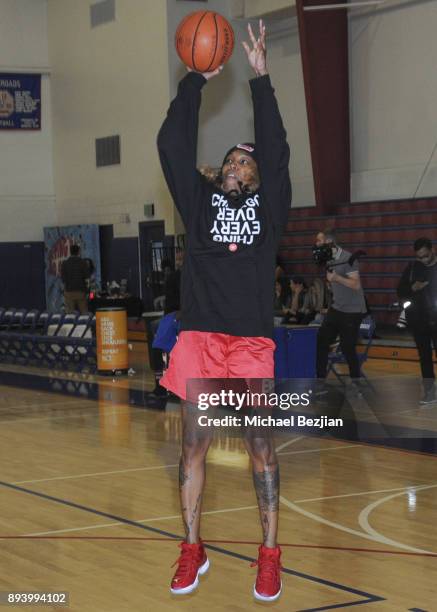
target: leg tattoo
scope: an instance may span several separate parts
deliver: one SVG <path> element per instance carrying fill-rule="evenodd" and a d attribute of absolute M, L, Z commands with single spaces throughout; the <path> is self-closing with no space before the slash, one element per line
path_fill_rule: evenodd
<path fill-rule="evenodd" d="M 199 542 L 200 517 L 201 505 L 205 476 L 205 459 L 211 439 L 211 433 L 200 431 L 198 426 L 194 419 L 198 411 L 193 412 L 188 404 L 184 404 L 182 412 L 183 435 L 182 450 L 179 465 L 179 490 L 183 523 L 187 543 L 195 543 Z"/>
<path fill-rule="evenodd" d="M 185 484 L 190 477 L 188 473 L 185 470 L 183 459 L 181 456 L 179 463 L 179 488 L 181 489 Z"/>
<path fill-rule="evenodd" d="M 258 503 L 263 533 L 264 543 L 267 546 L 272 547 L 276 546 L 277 517 L 279 506 L 279 467 L 277 463 L 272 471 L 265 470 L 261 472 L 253 471 L 253 477 Z"/>
<path fill-rule="evenodd" d="M 279 466 L 276 465 L 275 469 L 272 471 L 253 472 L 253 479 L 260 509 L 265 512 L 277 512 L 279 504 Z"/>

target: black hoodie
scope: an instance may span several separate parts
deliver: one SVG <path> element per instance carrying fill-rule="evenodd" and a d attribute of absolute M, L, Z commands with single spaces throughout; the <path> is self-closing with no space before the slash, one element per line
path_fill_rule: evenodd
<path fill-rule="evenodd" d="M 197 170 L 198 117 L 201 99 L 201 89 L 207 81 L 200 73 L 191 72 L 180 81 L 176 97 L 172 102 L 158 136 L 158 148 L 163 171 L 169 188 L 186 229 L 186 245 L 182 276 L 181 305 L 181 330 L 216 332 L 239 336 L 272 337 L 273 328 L 274 276 L 278 244 L 286 223 L 291 202 L 291 187 L 288 167 L 290 152 L 274 92 L 268 75 L 256 78 L 250 81 L 254 109 L 255 147 L 261 186 L 256 192 L 232 198 L 204 178 Z"/>
<path fill-rule="evenodd" d="M 415 260 L 409 263 L 405 269 L 399 282 L 397 292 L 400 299 L 412 302 L 405 310 L 408 324 L 414 327 L 427 327 L 432 321 L 434 325 L 437 323 L 437 262 L 430 266 L 426 266 L 421 262 Z M 417 281 L 429 283 L 424 288 L 418 291 L 414 292 L 411 287 Z"/>

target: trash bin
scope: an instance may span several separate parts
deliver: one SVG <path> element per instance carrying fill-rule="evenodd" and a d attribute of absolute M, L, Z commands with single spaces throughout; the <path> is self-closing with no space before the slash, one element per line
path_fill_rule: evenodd
<path fill-rule="evenodd" d="M 96 309 L 96 327 L 97 349 L 97 368 L 98 374 L 116 376 L 128 373 L 128 354 L 127 331 L 127 313 L 124 308 L 109 307 Z"/>

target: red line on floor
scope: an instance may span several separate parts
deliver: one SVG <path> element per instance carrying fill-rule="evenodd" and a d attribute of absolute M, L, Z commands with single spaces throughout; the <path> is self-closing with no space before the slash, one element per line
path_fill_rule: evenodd
<path fill-rule="evenodd" d="M 18 536 L 4 536 L 0 535 L 0 540 L 80 540 L 135 541 L 155 541 L 172 542 L 179 541 L 175 538 L 155 537 L 105 536 Z M 405 551 L 396 551 L 381 549 L 330 546 L 324 545 L 296 544 L 278 542 L 281 547 L 301 548 L 338 551 L 352 552 L 375 553 L 393 555 L 413 556 L 424 557 L 437 558 L 437 553 L 425 553 Z M 221 540 L 204 539 L 203 543 L 220 544 L 238 544 L 259 546 L 260 542 L 256 541 L 230 540 Z"/>

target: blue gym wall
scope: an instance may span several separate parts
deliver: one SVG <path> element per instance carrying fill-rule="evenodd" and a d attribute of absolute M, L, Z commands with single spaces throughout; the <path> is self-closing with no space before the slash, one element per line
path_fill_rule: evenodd
<path fill-rule="evenodd" d="M 44 257 L 44 242 L 0 242 L 0 306 L 42 310 L 46 309 L 45 288 Z M 138 244 L 138 238 L 114 238 L 112 225 L 100 226 L 102 286 L 108 281 L 115 280 L 119 281 L 123 278 L 128 278 L 128 290 L 132 295 L 139 296 L 140 292 Z"/>
<path fill-rule="evenodd" d="M 101 272 L 102 280 L 102 288 L 104 288 L 107 281 L 115 280 L 118 282 L 124 278 L 128 279 L 128 292 L 135 296 L 140 296 L 139 264 L 138 241 L 137 237 L 121 238 L 113 238 L 113 225 L 104 225 L 100 227 Z"/>
<path fill-rule="evenodd" d="M 46 305 L 45 300 L 44 250 L 44 242 L 0 242 L 0 306 L 44 310 Z"/>

